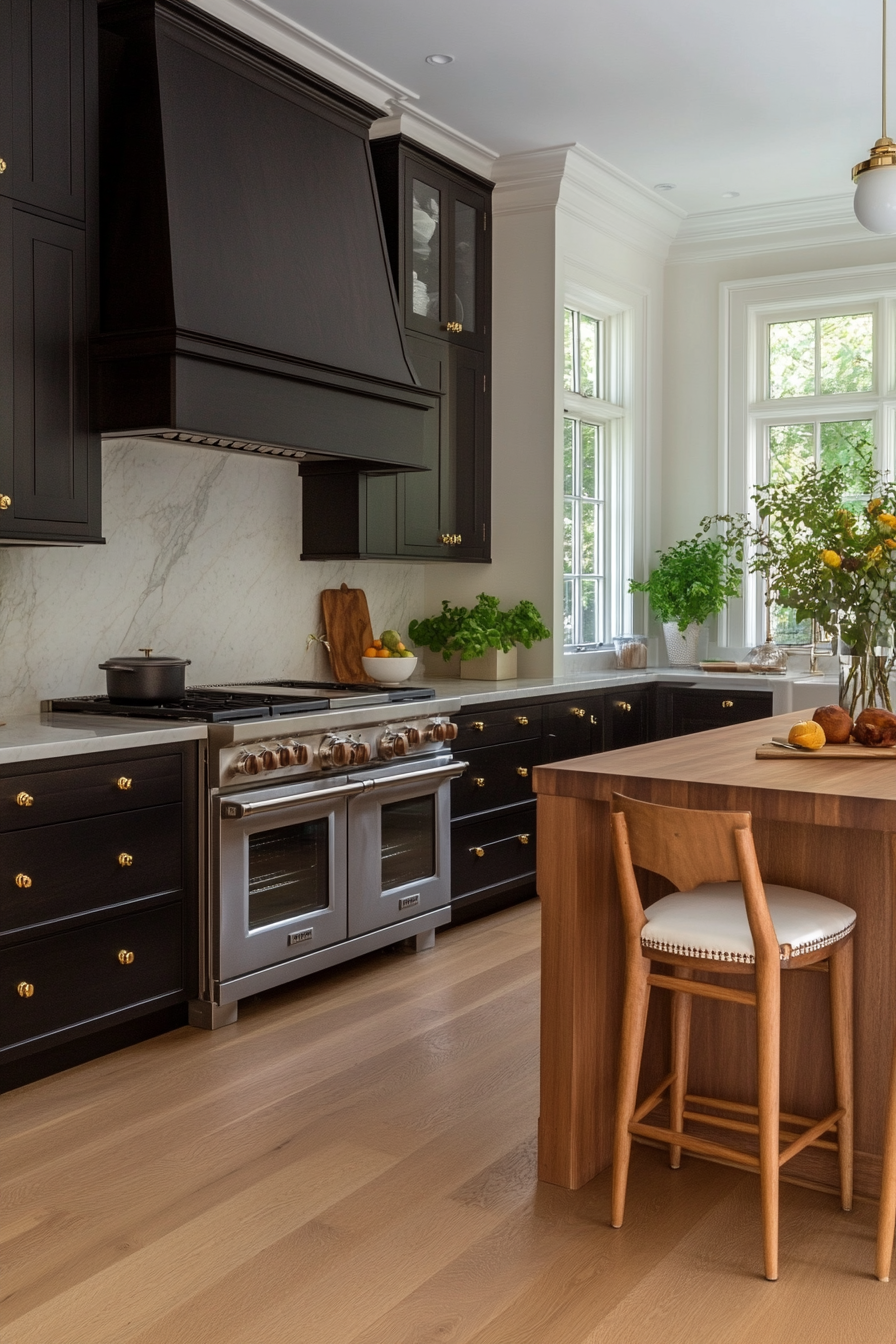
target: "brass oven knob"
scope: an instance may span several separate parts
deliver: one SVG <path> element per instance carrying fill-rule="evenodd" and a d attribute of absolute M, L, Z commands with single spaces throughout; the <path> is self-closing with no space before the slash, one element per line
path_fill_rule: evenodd
<path fill-rule="evenodd" d="M 428 731 L 428 735 L 431 741 L 436 742 L 440 742 L 445 741 L 448 735 L 448 725 L 440 721 L 436 721 L 431 724 Z"/>
<path fill-rule="evenodd" d="M 731 700 L 724 700 L 722 703 L 722 708 L 729 709 L 734 707 L 734 702 Z"/>
<path fill-rule="evenodd" d="M 361 741 L 354 744 L 352 751 L 352 764 L 357 765 L 362 765 L 366 764 L 370 761 L 371 751 L 369 744 Z"/>
<path fill-rule="evenodd" d="M 15 882 L 18 887 L 26 889 L 32 887 L 32 881 L 31 877 L 23 873 L 16 874 Z"/>
<path fill-rule="evenodd" d="M 118 961 L 124 966 L 133 964 L 135 959 L 135 955 L 133 951 L 123 949 L 118 952 Z"/>
<path fill-rule="evenodd" d="M 33 996 L 34 992 L 34 985 L 26 981 L 20 981 L 17 986 L 17 993 L 22 998 L 29 998 Z"/>
<path fill-rule="evenodd" d="M 5 494 L 0 494 L 0 510 L 6 510 L 10 508 L 12 502 L 11 497 Z"/>
<path fill-rule="evenodd" d="M 125 852 L 120 852 L 117 860 L 120 867 L 125 868 L 133 866 L 133 856 Z"/>
<path fill-rule="evenodd" d="M 422 733 L 420 729 L 409 725 L 405 730 L 410 745 L 417 746 L 426 740 L 425 733 Z"/>
<path fill-rule="evenodd" d="M 273 749 L 277 759 L 277 767 L 284 768 L 292 764 L 293 758 L 292 753 L 289 747 L 283 744 L 279 744 Z"/>
<path fill-rule="evenodd" d="M 472 851 L 474 855 L 478 858 L 484 857 L 485 853 L 484 849 L 481 847 L 475 847 Z"/>
<path fill-rule="evenodd" d="M 520 726 L 527 726 L 529 722 L 528 717 L 524 716 L 516 716 L 515 722 Z"/>
<path fill-rule="evenodd" d="M 390 759 L 394 756 L 403 756 L 407 754 L 409 743 L 406 733 L 401 731 L 397 732 L 387 731 L 380 739 L 378 745 L 379 755 L 385 759 Z"/>
<path fill-rule="evenodd" d="M 244 750 L 234 767 L 237 772 L 252 775 L 258 774 L 262 768 L 262 763 L 259 756 Z"/>
<path fill-rule="evenodd" d="M 351 743 L 343 739 L 335 739 L 330 746 L 330 756 L 333 764 L 338 767 L 346 766 L 352 763 L 354 747 Z"/>
<path fill-rule="evenodd" d="M 289 743 L 280 747 L 280 759 L 281 765 L 306 765 L 309 760 L 309 747 L 292 739 Z"/>
<path fill-rule="evenodd" d="M 34 801 L 33 796 L 25 791 L 20 791 L 16 796 L 16 803 L 21 807 L 30 807 Z"/>
<path fill-rule="evenodd" d="M 517 774 L 523 778 L 527 778 L 529 774 L 528 768 L 520 766 L 517 769 Z"/>
<path fill-rule="evenodd" d="M 584 708 L 572 707 L 570 710 L 571 715 L 581 719 L 585 717 L 586 712 Z"/>
<path fill-rule="evenodd" d="M 133 782 L 131 778 L 123 776 L 117 779 L 116 786 L 120 791 L 127 791 L 131 789 Z"/>
<path fill-rule="evenodd" d="M 518 836 L 518 840 L 520 844 L 525 845 L 529 845 L 530 837 L 528 833 L 523 833 Z"/>
<path fill-rule="evenodd" d="M 486 782 L 483 777 L 472 777 L 471 782 L 473 786 L 479 788 L 483 788 Z"/>
<path fill-rule="evenodd" d="M 267 771 L 280 768 L 280 758 L 279 749 L 267 748 L 261 754 L 261 758 L 262 768 Z"/>
<path fill-rule="evenodd" d="M 455 740 L 458 735 L 458 726 L 454 723 L 450 721 L 444 724 L 445 730 L 445 740 Z"/>

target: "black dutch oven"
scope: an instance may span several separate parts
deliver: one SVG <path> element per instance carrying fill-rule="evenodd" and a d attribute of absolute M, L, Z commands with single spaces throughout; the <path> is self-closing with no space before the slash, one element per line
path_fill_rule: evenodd
<path fill-rule="evenodd" d="M 112 703 L 155 703 L 183 699 L 185 695 L 185 670 L 191 661 L 174 657 L 152 656 L 152 649 L 143 649 L 143 657 L 117 657 L 98 666 L 106 672 L 107 693 Z"/>

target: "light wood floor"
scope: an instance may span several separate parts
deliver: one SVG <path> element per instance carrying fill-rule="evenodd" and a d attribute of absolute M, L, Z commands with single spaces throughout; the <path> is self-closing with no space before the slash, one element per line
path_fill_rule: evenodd
<path fill-rule="evenodd" d="M 876 1204 L 862 1202 L 846 1216 L 829 1196 L 785 1185 L 782 1198 L 781 1279 L 776 1285 L 761 1280 L 758 1188 L 754 1177 L 692 1159 L 671 1173 L 659 1151 L 635 1146 L 626 1227 L 615 1233 L 608 1227 L 609 1172 L 575 1194 L 535 1182 L 539 908 L 531 903 L 439 935 L 434 953 L 382 954 L 243 1004 L 239 1024 L 212 1034 L 185 1029 L 0 1097 L 0 1339 L 5 1344 L 499 1344 L 890 1344 L 896 1337 L 896 1288 L 871 1279 Z"/>

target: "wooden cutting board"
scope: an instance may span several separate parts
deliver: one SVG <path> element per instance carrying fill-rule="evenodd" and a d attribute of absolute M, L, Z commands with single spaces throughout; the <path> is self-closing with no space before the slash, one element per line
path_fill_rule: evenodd
<path fill-rule="evenodd" d="M 372 683 L 373 679 L 364 670 L 361 659 L 364 650 L 373 643 L 373 634 L 365 592 L 359 588 L 348 588 L 344 582 L 339 589 L 329 589 L 321 591 L 321 604 L 331 665 L 335 680 L 356 683 Z"/>
<path fill-rule="evenodd" d="M 762 760 L 805 759 L 814 759 L 829 760 L 833 759 L 862 760 L 880 760 L 896 762 L 896 747 L 882 748 L 867 748 L 855 743 L 851 742 L 844 744 L 827 744 L 818 751 L 795 751 L 773 743 L 764 743 L 756 749 L 756 759 Z"/>

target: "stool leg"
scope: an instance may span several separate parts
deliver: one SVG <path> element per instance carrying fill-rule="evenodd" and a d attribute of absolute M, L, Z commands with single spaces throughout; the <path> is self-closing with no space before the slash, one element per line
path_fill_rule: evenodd
<path fill-rule="evenodd" d="M 844 945 L 832 953 L 829 959 L 829 980 L 834 1070 L 837 1106 L 846 1111 L 837 1126 L 838 1157 L 841 1187 L 841 1203 L 844 1211 L 851 1211 L 853 1189 L 853 941 L 849 939 Z"/>
<path fill-rule="evenodd" d="M 876 1277 L 885 1282 L 889 1280 L 894 1234 L 896 1230 L 896 1044 L 894 1044 L 891 1067 L 884 1140 L 883 1166 L 878 1228 L 876 1263 Z"/>
<path fill-rule="evenodd" d="M 685 1098 L 687 1087 L 692 1000 L 692 996 L 684 992 L 672 991 L 672 1029 L 671 1070 L 675 1076 L 670 1088 L 670 1129 L 679 1132 L 683 1131 Z M 681 1145 L 670 1144 L 670 1168 L 679 1170 L 681 1163 Z M 675 977 L 683 979 L 692 978 L 692 971 L 686 967 L 675 967 L 672 972 Z"/>
<path fill-rule="evenodd" d="M 628 958 L 622 1028 L 614 1145 L 611 1208 L 611 1226 L 621 1228 L 623 1220 L 631 1146 L 630 1121 L 636 1108 L 637 1092 L 650 991 L 647 979 L 650 968 L 649 961 L 640 956 Z"/>
<path fill-rule="evenodd" d="M 757 967 L 756 982 L 757 1006 L 758 1108 L 760 1175 L 765 1271 L 765 1278 L 774 1282 L 778 1276 L 779 1137 L 780 1123 L 780 965 L 759 963 Z"/>

